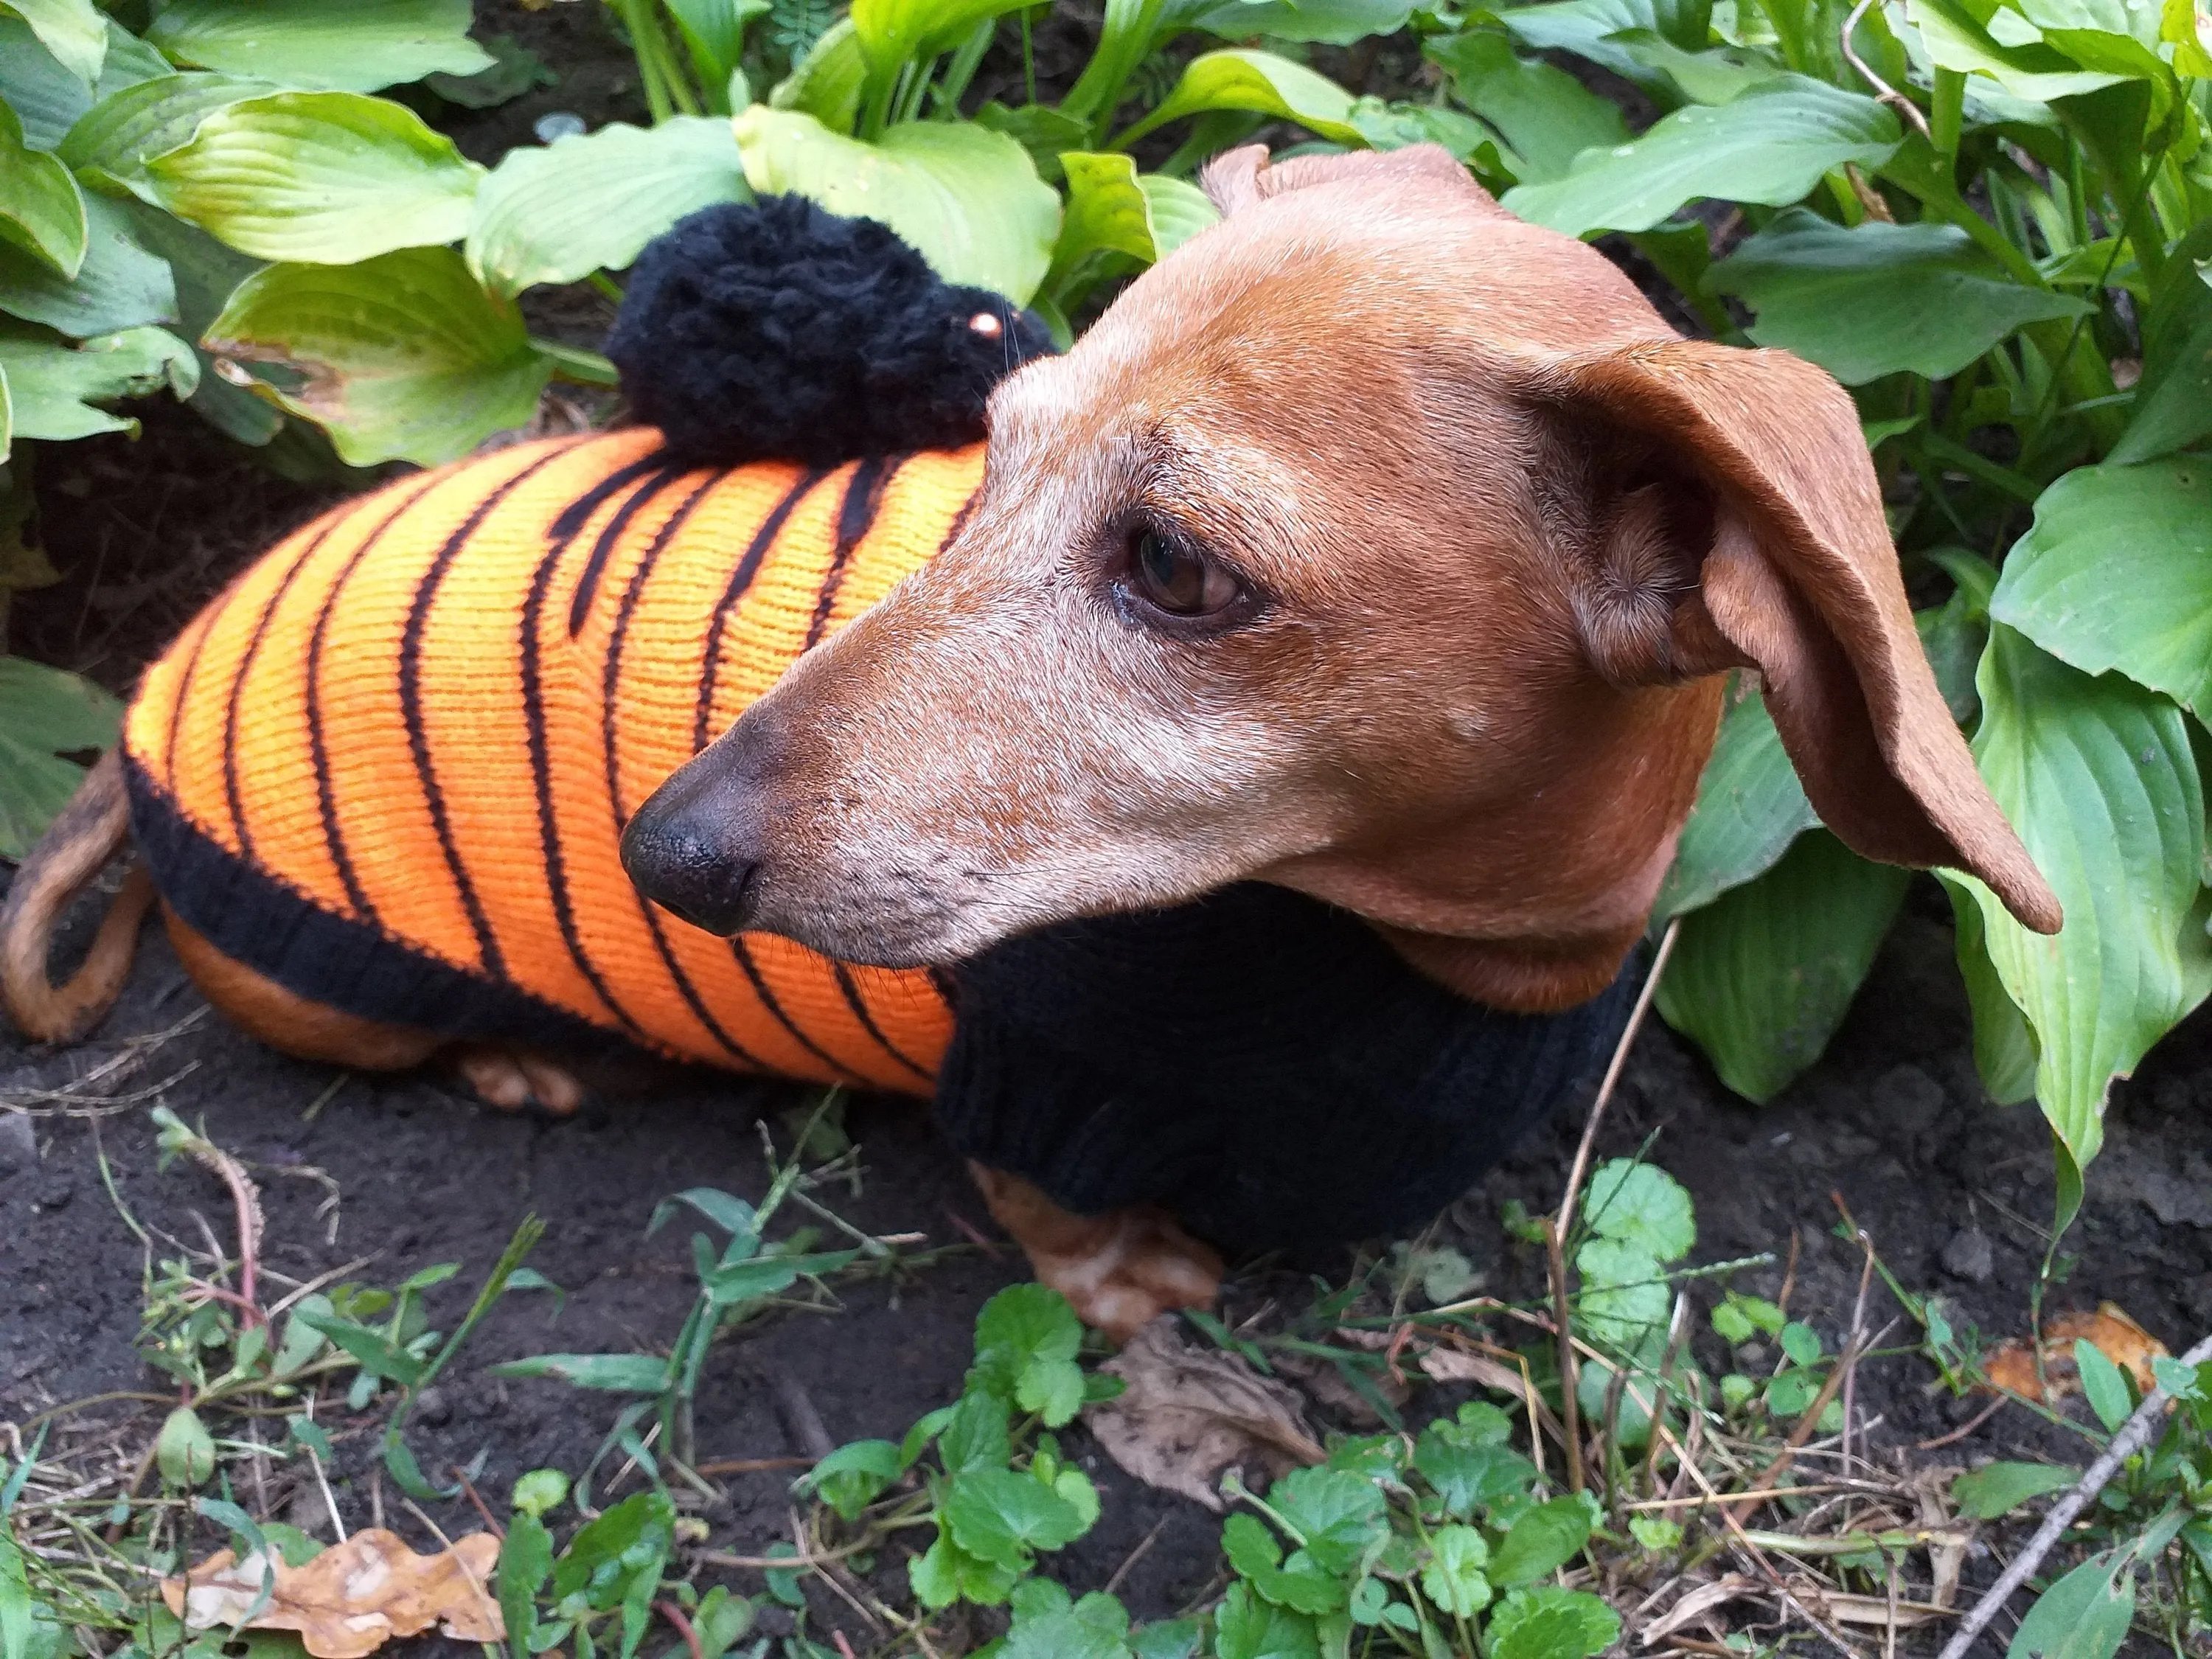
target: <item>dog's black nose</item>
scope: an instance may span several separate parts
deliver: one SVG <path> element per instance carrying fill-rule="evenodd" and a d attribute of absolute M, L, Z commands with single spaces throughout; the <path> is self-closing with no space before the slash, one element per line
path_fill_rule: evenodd
<path fill-rule="evenodd" d="M 756 791 L 733 786 L 729 769 L 711 750 L 674 774 L 642 806 L 622 836 L 621 856 L 625 870 L 644 896 L 690 924 L 718 935 L 733 935 L 744 928 L 752 913 L 761 866 L 757 853 Z"/>

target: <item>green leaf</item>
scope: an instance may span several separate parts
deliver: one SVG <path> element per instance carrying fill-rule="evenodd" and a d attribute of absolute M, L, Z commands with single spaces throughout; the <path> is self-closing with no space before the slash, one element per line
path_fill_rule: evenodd
<path fill-rule="evenodd" d="M 1580 1210 L 1585 1223 L 1599 1236 L 1639 1246 L 1660 1262 L 1673 1262 L 1688 1255 L 1695 1242 L 1694 1209 L 1689 1193 L 1657 1166 L 1630 1158 L 1614 1158 L 1600 1166 L 1590 1176 Z"/>
<path fill-rule="evenodd" d="M 27 1570 L 20 1549 L 9 1532 L 0 1529 L 0 1659 L 29 1659 L 33 1634 L 40 1623 L 28 1583 Z"/>
<path fill-rule="evenodd" d="M 1647 1332 L 1666 1322 L 1673 1299 L 1662 1262 L 1639 1243 L 1598 1237 L 1584 1243 L 1576 1253 L 1575 1266 L 1583 1285 L 1578 1309 L 1580 1322 L 1595 1338 L 1617 1352 L 1632 1353 L 1641 1345 Z"/>
<path fill-rule="evenodd" d="M 212 1478 L 216 1462 L 216 1449 L 214 1441 L 196 1412 L 191 1407 L 179 1405 L 168 1413 L 155 1444 L 155 1462 L 164 1482 L 173 1487 L 194 1487 Z"/>
<path fill-rule="evenodd" d="M 0 859 L 19 863 L 83 780 L 83 768 L 61 756 L 87 750 L 104 750 L 116 742 L 122 706 L 106 691 L 76 675 L 16 657 L 0 655 Z"/>
<path fill-rule="evenodd" d="M 2081 1471 L 2076 1468 L 2039 1463 L 1997 1462 L 1958 1478 L 1951 1486 L 1951 1498 L 1960 1514 L 1975 1520 L 1993 1520 L 2009 1513 L 2037 1497 L 2071 1487 L 2078 1481 Z"/>
<path fill-rule="evenodd" d="M 560 77 L 537 54 L 510 34 L 500 34 L 482 43 L 493 61 L 489 67 L 463 76 L 438 71 L 422 78 L 424 86 L 441 99 L 465 108 L 478 110 L 496 107 L 538 88 L 556 86 Z"/>
<path fill-rule="evenodd" d="M 638 1354 L 544 1354 L 488 1367 L 488 1374 L 503 1377 L 558 1380 L 582 1389 L 648 1395 L 659 1394 L 669 1386 L 669 1363 L 662 1357 Z"/>
<path fill-rule="evenodd" d="M 2131 1551 L 2100 1552 L 2074 1569 L 2045 1591 L 2022 1620 L 2007 1651 L 2007 1659 L 2112 1659 L 2129 1633 L 2136 1611 L 2135 1579 Z"/>
<path fill-rule="evenodd" d="M 1552 3 L 1511 7 L 1498 13 L 1498 18 L 1525 48 L 1540 51 L 1564 51 L 1577 54 L 1654 91 L 1665 89 L 1666 78 L 1651 71 L 1638 53 L 1616 42 L 1613 37 L 1649 30 L 1692 52 L 1706 45 L 1708 28 L 1697 4 L 1680 5 L 1666 0 L 1553 0 Z"/>
<path fill-rule="evenodd" d="M 1487 1505 L 1512 1492 L 1525 1491 L 1535 1480 L 1535 1466 L 1507 1446 L 1475 1438 L 1449 1421 L 1437 1421 L 1425 1427 L 1416 1443 L 1413 1461 L 1415 1470 L 1427 1481 L 1451 1515 L 1463 1519 L 1471 1516 L 1478 1505 Z"/>
<path fill-rule="evenodd" d="M 1041 1284 L 1012 1285 L 994 1295 L 979 1313 L 975 1332 L 976 1364 L 969 1375 L 968 1389 L 987 1390 L 1026 1411 L 1039 1413 L 1047 1427 L 1057 1428 L 1072 1420 L 1084 1401 L 1084 1379 L 1075 1358 L 1082 1339 L 1082 1325 L 1063 1297 Z"/>
<path fill-rule="evenodd" d="M 13 246 L 0 244 L 0 309 L 80 338 L 177 318 L 177 294 L 168 264 L 142 247 L 133 236 L 128 216 L 120 206 L 95 196 L 85 199 L 88 234 L 84 259 L 74 281 L 66 281 Z"/>
<path fill-rule="evenodd" d="M 1248 49 L 1230 49 L 1203 54 L 1190 62 L 1165 100 L 1114 141 L 1115 149 L 1126 149 L 1142 136 L 1169 122 L 1212 111 L 1245 111 L 1295 122 L 1323 138 L 1354 148 L 1365 148 L 1366 139 L 1352 120 L 1353 95 L 1318 73 L 1274 54 Z"/>
<path fill-rule="evenodd" d="M 1313 1615 L 1334 1612 L 1345 1606 L 1346 1592 L 1341 1579 L 1321 1571 L 1306 1551 L 1297 1551 L 1287 1567 L 1283 1564 L 1281 1547 L 1265 1526 L 1253 1516 L 1241 1513 L 1232 1515 L 1224 1525 L 1222 1548 L 1233 1570 L 1267 1601 Z"/>
<path fill-rule="evenodd" d="M 1659 225 L 1688 202 L 1708 198 L 1777 206 L 1795 202 L 1809 191 L 1826 172 L 1850 163 L 1876 167 L 1897 147 L 1900 131 L 1895 114 L 1873 99 L 1793 76 L 1750 91 L 1723 106 L 1692 106 L 1668 115 L 1633 142 L 1583 155 L 1567 175 L 1552 183 L 1521 185 L 1507 194 L 1503 205 L 1524 219 L 1577 236 L 1607 229 L 1637 231 Z"/>
<path fill-rule="evenodd" d="M 1085 1529 L 1081 1514 L 1075 1506 L 1028 1474 L 1008 1469 L 982 1468 L 955 1475 L 947 1489 L 942 1511 L 954 1540 L 963 1551 L 983 1560 L 1012 1569 L 1026 1569 L 1031 1549 L 1057 1550 L 1081 1535 Z"/>
<path fill-rule="evenodd" d="M 325 427 L 341 459 L 356 466 L 399 458 L 433 466 L 465 454 L 489 434 L 527 422 L 551 370 L 531 349 L 521 318 L 510 302 L 485 292 L 451 249 L 402 249 L 352 266 L 274 265 L 243 283 L 205 335 L 209 350 L 234 360 L 277 364 L 306 378 L 291 390 L 269 386 L 265 393 L 281 406 Z"/>
<path fill-rule="evenodd" d="M 482 171 L 403 105 L 350 92 L 286 92 L 234 103 L 204 115 L 191 141 L 146 163 L 149 187 L 161 205 L 241 252 L 273 261 L 349 264 L 397 248 L 434 246 L 458 240 L 467 229 Z"/>
<path fill-rule="evenodd" d="M 1758 1103 L 1768 1100 L 1819 1057 L 1847 1011 L 1903 899 L 1910 872 L 1863 860 L 1824 830 L 1808 832 L 1765 874 L 1683 918 L 1680 934 L 1656 1000 L 1668 1023 L 1700 1044 L 1729 1088 Z"/>
<path fill-rule="evenodd" d="M 1202 191 L 1183 181 L 1158 175 L 1139 176 L 1133 159 L 1125 154 L 1070 152 L 1060 155 L 1069 197 L 1045 285 L 1049 288 L 1094 253 L 1116 252 L 1150 265 L 1219 217 Z"/>
<path fill-rule="evenodd" d="M 135 197 L 120 203 L 129 215 L 139 243 L 167 262 L 173 276 L 182 334 L 196 341 L 206 331 L 244 280 L 263 268 L 259 263 L 222 244 L 201 230 Z M 268 444 L 284 423 L 284 415 L 270 403 L 223 378 L 205 349 L 195 347 L 195 356 L 202 372 L 187 405 L 234 440 L 251 445 Z"/>
<path fill-rule="evenodd" d="M 1848 230 L 1802 209 L 1782 213 L 1709 272 L 1708 290 L 1738 295 L 1758 315 L 1748 333 L 1754 343 L 1794 351 L 1851 386 L 1907 370 L 1937 380 L 1953 375 L 2027 323 L 2085 315 L 2094 308 L 2083 300 L 2021 283 L 1957 228 L 1940 223 L 1893 224 L 1870 220 Z"/>
<path fill-rule="evenodd" d="M 465 37 L 471 21 L 471 0 L 349 0 L 341 8 L 321 0 L 256 0 L 246 6 L 231 0 L 168 0 L 154 19 L 147 38 L 175 61 L 307 88 L 367 93 L 438 72 L 467 76 L 493 66 L 492 57 Z"/>
<path fill-rule="evenodd" d="M 511 1519 L 497 1561 L 495 1590 L 502 1613 L 510 1653 L 523 1655 L 532 1652 L 531 1641 L 538 1625 L 537 1599 L 551 1573 L 555 1550 L 551 1534 L 536 1515 L 522 1511 Z"/>
<path fill-rule="evenodd" d="M 556 1601 L 589 1587 L 593 1590 L 592 1606 L 610 1609 L 621 1598 L 623 1574 L 604 1572 L 602 1569 L 657 1567 L 672 1539 L 675 1513 L 668 1498 L 658 1490 L 638 1492 L 610 1508 L 578 1531 L 556 1562 L 552 1592 Z"/>
<path fill-rule="evenodd" d="M 982 21 L 1019 9 L 1019 0 L 854 0 L 848 14 L 863 50 L 878 74 L 893 75 L 909 60 L 927 58 L 957 46 Z"/>
<path fill-rule="evenodd" d="M 91 107 L 72 125 L 56 154 L 92 185 L 133 192 L 150 201 L 155 198 L 144 169 L 147 161 L 190 143 L 205 116 L 244 100 L 270 95 L 280 90 L 269 82 L 219 74 L 198 72 L 161 76 L 120 88 Z"/>
<path fill-rule="evenodd" d="M 2212 432 L 2212 224 L 2201 224 L 2170 252 L 2167 269 L 2153 299 L 2144 331 L 2142 378 L 2136 386 L 2130 420 L 2106 460 L 2124 464 L 2151 459 L 2197 442 Z"/>
<path fill-rule="evenodd" d="M 2046 489 L 2036 503 L 2034 523 L 2009 554 L 1991 605 L 1991 614 L 2069 665 L 2093 675 L 2113 669 L 2201 714 L 2212 714 L 2212 459 L 2175 458 L 2135 466 L 2105 465 L 2075 469 Z"/>
<path fill-rule="evenodd" d="M 1589 1510 L 1580 1495 L 1555 1498 L 1524 1511 L 1509 1529 L 1491 1559 L 1489 1577 L 1495 1584 L 1524 1585 L 1546 1577 L 1574 1559 L 1586 1545 L 1592 1528 Z"/>
<path fill-rule="evenodd" d="M 1620 1634 L 1620 1619 L 1602 1600 L 1587 1592 L 1547 1586 L 1513 1591 L 1492 1614 L 1486 1632 L 1488 1659 L 1589 1659 L 1610 1649 Z"/>
<path fill-rule="evenodd" d="M 1421 1590 L 1441 1612 L 1457 1617 L 1470 1617 L 1488 1605 L 1492 1598 L 1491 1586 L 1482 1570 L 1489 1561 L 1489 1550 L 1480 1534 L 1472 1527 L 1456 1525 L 1440 1528 L 1429 1539 L 1431 1558 L 1420 1572 Z"/>
<path fill-rule="evenodd" d="M 1244 1584 L 1232 1583 L 1215 1614 L 1215 1654 L 1218 1659 L 1320 1659 L 1321 1650 L 1312 1618 L 1265 1601 Z"/>
<path fill-rule="evenodd" d="M 1225 38 L 1240 40 L 1262 36 L 1279 40 L 1347 46 L 1370 37 L 1391 35 L 1403 28 L 1415 9 L 1409 0 L 1220 0 L 1219 3 L 1204 5 L 1183 19 L 1191 27 Z"/>
<path fill-rule="evenodd" d="M 1006 1400 L 987 1392 L 968 1392 L 957 1403 L 939 1436 L 939 1452 L 947 1473 L 957 1475 L 978 1470 L 1006 1468 L 1011 1456 L 1010 1414 Z"/>
<path fill-rule="evenodd" d="M 812 1468 L 798 1483 L 802 1490 L 816 1492 L 842 1519 L 850 1522 L 890 1484 L 905 1472 L 898 1447 L 885 1440 L 874 1439 L 852 1443 L 838 1448 Z"/>
<path fill-rule="evenodd" d="M 2034 1032 L 2008 991 L 1990 956 L 1982 912 L 1970 889 L 1947 874 L 1939 874 L 1953 907 L 1957 957 L 1972 1011 L 1973 1051 L 1978 1073 L 1991 1099 L 2004 1106 L 2017 1103 L 2034 1095 L 2038 1054 Z"/>
<path fill-rule="evenodd" d="M 1384 1495 L 1369 1479 L 1346 1471 L 1309 1468 L 1294 1470 L 1277 1481 L 1268 1494 L 1271 1504 L 1304 1540 L 1304 1548 L 1323 1571 L 1340 1576 L 1350 1572 L 1367 1547 L 1388 1532 Z"/>
<path fill-rule="evenodd" d="M 465 249 L 470 265 L 493 291 L 510 295 L 534 284 L 577 282 L 598 270 L 626 269 L 647 242 L 699 208 L 750 199 L 737 143 L 726 118 L 676 117 L 649 131 L 616 122 L 592 133 L 561 138 L 550 146 L 512 149 L 483 181 L 477 195 Z"/>
<path fill-rule="evenodd" d="M 2204 841 L 2202 786 L 2184 716 L 2170 702 L 2112 673 L 2092 679 L 2049 655 L 2010 626 L 1996 625 L 1978 680 L 1985 714 L 1972 744 L 1984 778 L 2065 908 L 2065 925 L 2056 937 L 2031 934 L 1973 878 L 1954 876 L 1981 908 L 1989 955 L 2007 991 L 2032 1025 L 2040 1050 L 2036 1090 L 2045 1114 L 2075 1165 L 2085 1168 L 2100 1146 L 2102 1109 L 2109 1085 L 2212 988 L 2212 950 L 2200 901 Z"/>
<path fill-rule="evenodd" d="M 90 0 L 6 0 L 0 9 L 23 19 L 47 52 L 88 87 L 96 83 L 101 73 L 108 47 L 107 22 Z"/>
<path fill-rule="evenodd" d="M 388 1378 L 404 1388 L 414 1388 L 424 1379 L 427 1363 L 398 1346 L 383 1334 L 334 1314 L 319 1314 L 302 1308 L 299 1315 L 300 1322 L 321 1334 L 353 1358 L 366 1375 L 378 1378 Z"/>
<path fill-rule="evenodd" d="M 1565 176 L 1576 156 L 1587 150 L 1627 143 L 1630 134 L 1617 105 L 1589 91 L 1559 67 L 1516 54 L 1508 36 L 1492 29 L 1477 29 L 1428 40 L 1423 54 L 1449 74 L 1457 99 L 1499 132 L 1515 152 L 1516 176 L 1522 183 L 1547 182 Z"/>
<path fill-rule="evenodd" d="M 797 192 L 839 214 L 877 218 L 916 247 L 949 283 L 984 287 L 1025 304 L 1046 273 L 1060 222 L 1059 195 L 1040 179 L 1026 152 L 1011 137 L 970 125 L 930 121 L 896 124 L 873 144 L 832 132 L 811 116 L 753 106 L 734 121 L 747 181 L 758 193 Z"/>
<path fill-rule="evenodd" d="M 2116 1432 L 2133 1413 L 2134 1402 L 2126 1380 L 2118 1366 L 2092 1341 L 2077 1338 L 2072 1349 L 2085 1397 L 2108 1432 Z"/>
<path fill-rule="evenodd" d="M 75 348 L 42 334 L 0 329 L 0 369 L 7 377 L 15 438 L 70 440 L 106 431 L 137 432 L 137 422 L 91 406 L 149 394 L 166 387 L 179 398 L 190 395 L 197 379 L 197 366 L 188 346 L 161 328 L 140 327 L 83 341 Z"/>
<path fill-rule="evenodd" d="M 88 228 L 84 199 L 68 168 L 54 155 L 27 147 L 21 122 L 9 106 L 0 102 L 0 244 L 12 245 L 65 279 L 75 277 L 85 257 Z"/>
<path fill-rule="evenodd" d="M 732 72 L 740 67 L 745 28 L 751 20 L 771 10 L 770 0 L 667 0 L 667 9 L 683 35 L 703 83 L 710 88 L 726 86 Z"/>
<path fill-rule="evenodd" d="M 1662 885 L 1654 912 L 1655 921 L 1698 908 L 1771 869 L 1802 831 L 1819 824 L 1764 702 L 1741 681 L 1734 682 L 1713 751 L 1701 780 L 1696 804 L 1682 831 L 1674 863 Z"/>
<path fill-rule="evenodd" d="M 812 43 L 786 79 L 770 91 L 769 107 L 809 114 L 836 133 L 849 135 L 857 122 L 867 82 L 869 59 L 848 15 L 840 19 Z"/>

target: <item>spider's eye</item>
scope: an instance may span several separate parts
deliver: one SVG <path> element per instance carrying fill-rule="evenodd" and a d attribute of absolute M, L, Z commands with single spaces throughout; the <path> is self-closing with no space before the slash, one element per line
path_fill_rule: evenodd
<path fill-rule="evenodd" d="M 1224 611 L 1242 595 L 1242 586 L 1231 573 L 1204 554 L 1183 545 L 1149 527 L 1135 531 L 1130 542 L 1128 587 L 1138 599 L 1158 611 L 1179 618 L 1202 618 Z"/>

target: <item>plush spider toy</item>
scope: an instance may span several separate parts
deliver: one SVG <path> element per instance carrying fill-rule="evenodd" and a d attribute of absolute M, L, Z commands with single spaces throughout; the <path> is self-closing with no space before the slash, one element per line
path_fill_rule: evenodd
<path fill-rule="evenodd" d="M 619 831 L 649 793 L 815 644 L 868 606 L 955 536 L 981 476 L 981 408 L 994 384 L 1050 343 L 1038 320 L 989 292 L 948 286 L 888 229 L 786 198 L 696 214 L 645 252 L 609 346 L 639 425 L 509 447 L 347 501 L 288 538 L 211 605 L 148 673 L 127 720 L 124 757 L 136 836 L 173 918 L 216 951 L 307 1001 L 410 1031 L 585 1050 L 628 1046 L 715 1066 L 928 1094 L 959 1151 L 1035 1182 L 1079 1212 L 1152 1199 L 1232 1248 L 1367 1236 L 1419 1222 L 1454 1195 L 1599 1058 L 1621 1026 L 1628 987 L 1554 1018 L 1480 1009 L 1415 975 L 1359 922 L 1281 890 L 1241 886 L 1176 910 L 1051 927 L 934 974 L 860 969 L 763 934 L 715 939 L 644 902 L 617 862 Z"/>

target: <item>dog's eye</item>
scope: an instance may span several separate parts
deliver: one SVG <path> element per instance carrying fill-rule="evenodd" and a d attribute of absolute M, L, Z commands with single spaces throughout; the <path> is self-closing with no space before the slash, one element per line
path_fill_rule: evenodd
<path fill-rule="evenodd" d="M 1150 529 L 1137 532 L 1131 542 L 1129 584 L 1139 597 L 1159 611 L 1177 617 L 1194 618 L 1209 617 L 1225 610 L 1239 598 L 1243 590 L 1235 577 L 1214 561 Z"/>

